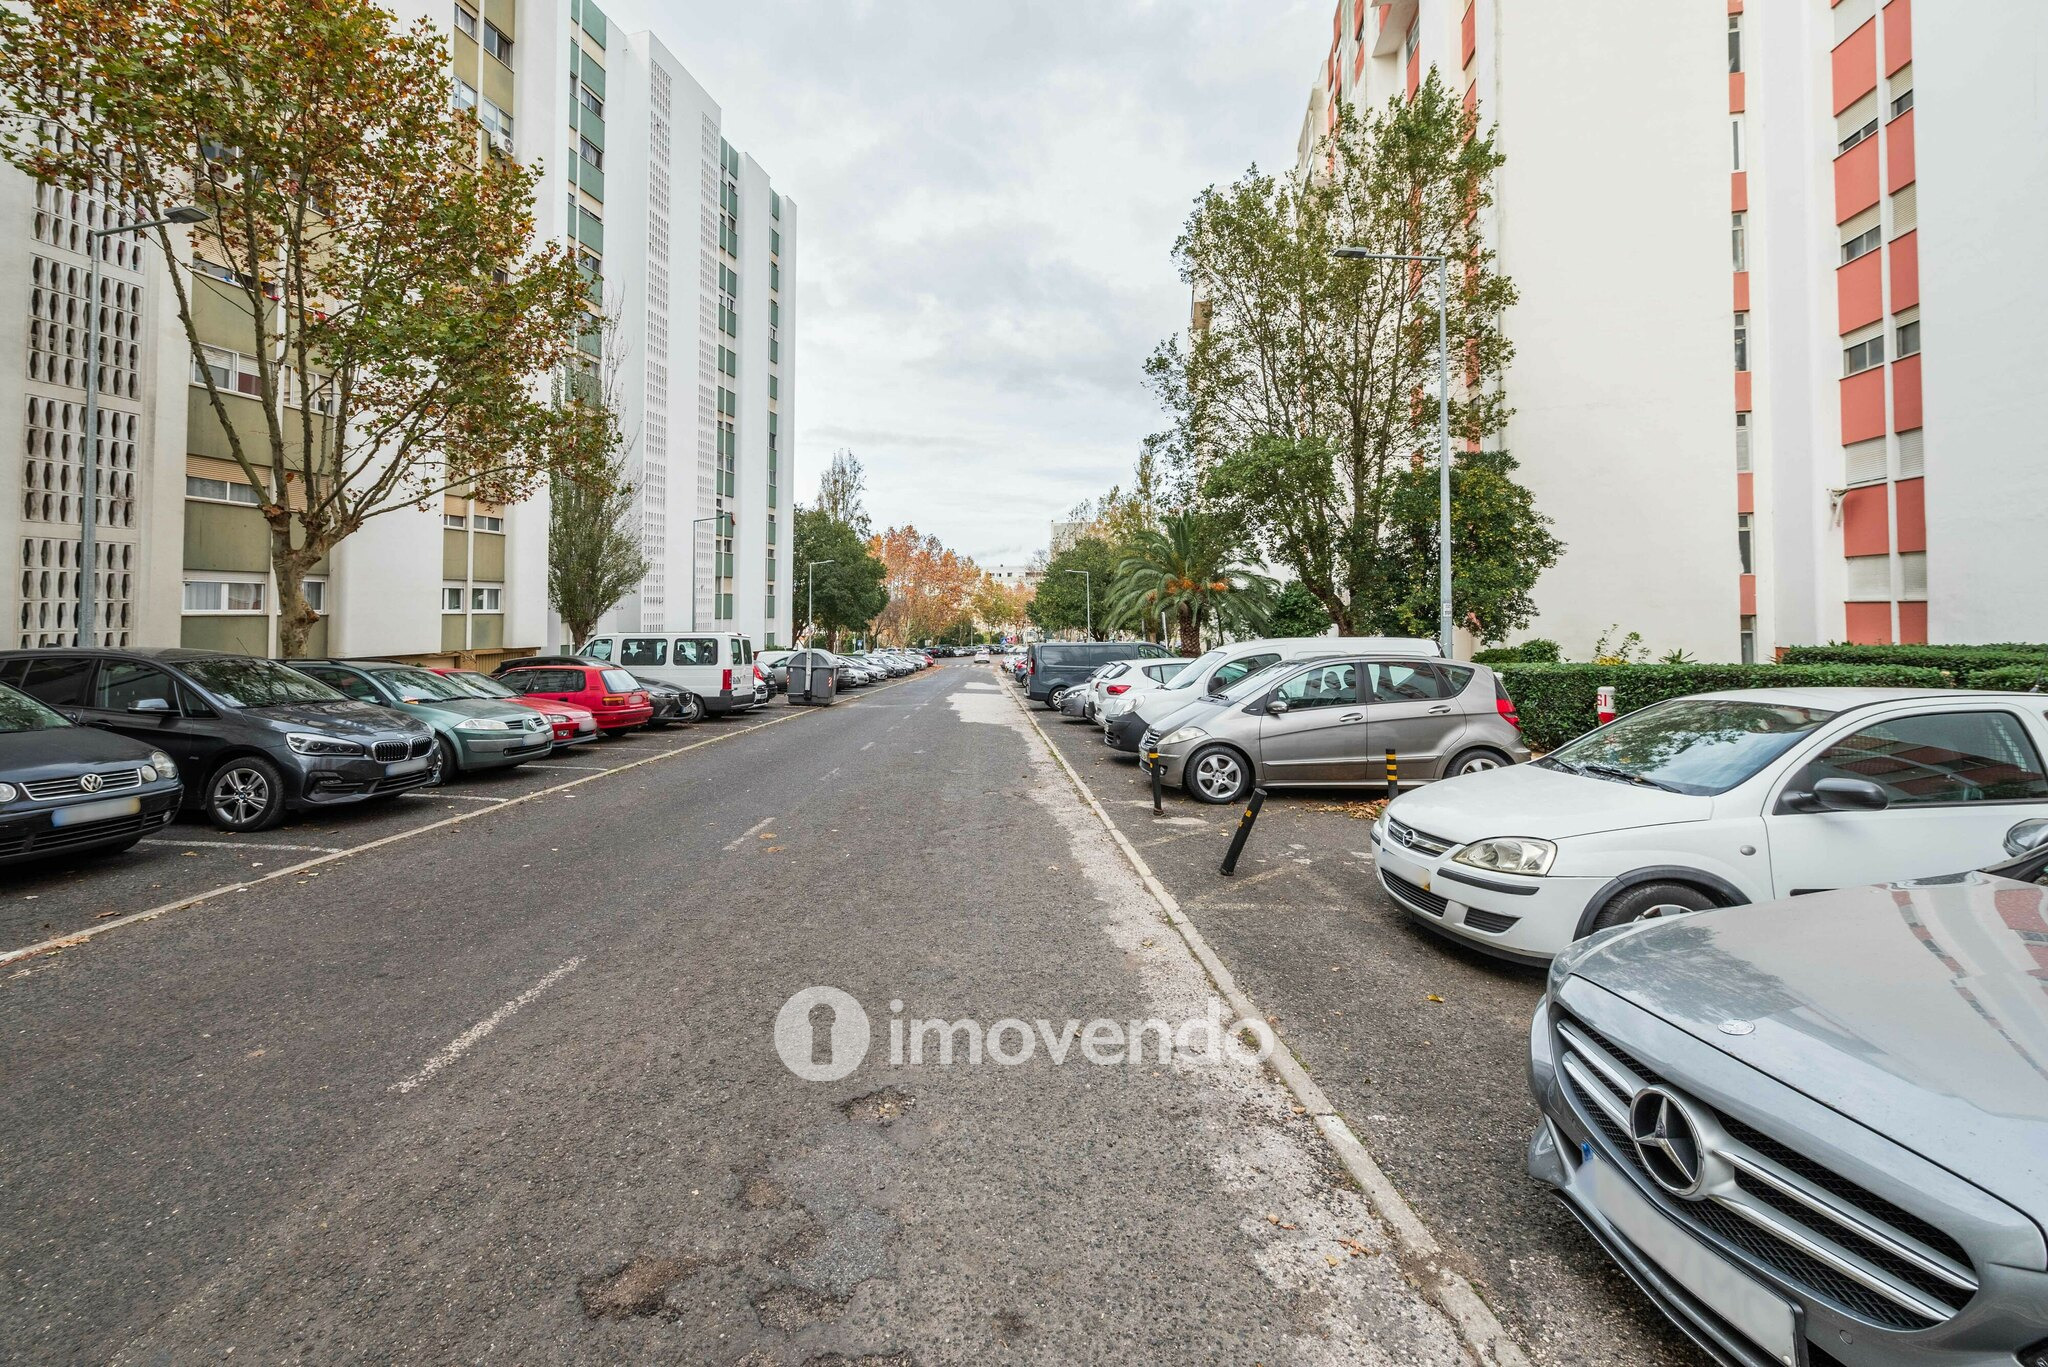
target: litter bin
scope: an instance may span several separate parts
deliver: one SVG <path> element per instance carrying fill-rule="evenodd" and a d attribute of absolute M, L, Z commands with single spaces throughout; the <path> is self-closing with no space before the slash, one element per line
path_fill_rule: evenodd
<path fill-rule="evenodd" d="M 823 651 L 805 650 L 794 653 L 788 661 L 788 699 L 791 705 L 829 705 L 835 700 L 837 671 L 830 655 Z"/>

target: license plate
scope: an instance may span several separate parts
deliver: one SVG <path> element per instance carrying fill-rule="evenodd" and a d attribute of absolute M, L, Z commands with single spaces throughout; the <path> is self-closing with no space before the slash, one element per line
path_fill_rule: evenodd
<path fill-rule="evenodd" d="M 423 756 L 396 762 L 387 766 L 387 776 L 396 776 L 423 771 L 429 767 L 429 757 Z"/>
<path fill-rule="evenodd" d="M 1697 1298 L 1778 1360 L 1789 1365 L 1796 1363 L 1796 1313 L 1791 1304 L 1737 1269 L 1671 1221 L 1637 1190 L 1630 1179 L 1597 1155 L 1583 1166 L 1579 1180 L 1590 1180 L 1591 1200 L 1608 1222 L 1638 1250 Z"/>
<path fill-rule="evenodd" d="M 50 814 L 53 828 L 88 824 L 136 814 L 141 810 L 140 798 L 128 797 L 75 805 L 56 809 Z"/>

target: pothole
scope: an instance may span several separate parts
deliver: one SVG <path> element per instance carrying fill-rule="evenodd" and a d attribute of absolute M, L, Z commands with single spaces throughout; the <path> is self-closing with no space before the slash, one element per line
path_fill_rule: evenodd
<path fill-rule="evenodd" d="M 665 1309 L 667 1292 L 680 1281 L 706 1264 L 706 1260 L 695 1257 L 672 1258 L 641 1256 L 602 1276 L 587 1278 L 578 1284 L 578 1293 L 586 1316 L 592 1319 L 646 1317 L 661 1314 Z"/>
<path fill-rule="evenodd" d="M 785 1285 L 770 1288 L 756 1296 L 752 1304 L 760 1324 L 765 1328 L 784 1334 L 793 1334 L 816 1324 L 836 1318 L 843 1306 L 843 1302 L 804 1287 Z"/>
<path fill-rule="evenodd" d="M 913 1104 L 912 1095 L 891 1086 L 852 1099 L 841 1104 L 840 1110 L 849 1119 L 867 1121 L 886 1128 L 907 1112 Z"/>

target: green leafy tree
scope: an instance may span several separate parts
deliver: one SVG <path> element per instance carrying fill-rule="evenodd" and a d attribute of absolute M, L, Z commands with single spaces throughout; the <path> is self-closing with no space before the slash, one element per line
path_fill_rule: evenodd
<path fill-rule="evenodd" d="M 810 608 L 816 619 L 800 628 L 797 639 L 805 640 L 822 631 L 828 649 L 837 649 L 842 633 L 864 633 L 888 604 L 885 565 L 869 549 L 868 539 L 853 526 L 822 507 L 799 507 L 795 513 L 793 544 L 795 578 L 792 585 L 799 614 Z"/>
<path fill-rule="evenodd" d="M 1537 612 L 1532 594 L 1538 576 L 1557 561 L 1563 545 L 1549 530 L 1551 520 L 1537 511 L 1531 493 L 1511 477 L 1517 465 L 1506 452 L 1462 454 L 1452 469 L 1453 606 L 1459 620 L 1483 641 L 1498 641 L 1528 625 Z M 1373 612 L 1363 622 L 1370 633 L 1435 638 L 1439 624 L 1439 485 L 1435 468 L 1404 470 L 1392 482 L 1387 529 L 1374 568 L 1381 581 Z"/>
<path fill-rule="evenodd" d="M 1139 532 L 1119 560 L 1111 598 L 1120 618 L 1155 618 L 1164 611 L 1174 620 L 1181 653 L 1191 657 L 1200 653 L 1200 629 L 1206 624 L 1233 630 L 1261 630 L 1273 595 L 1273 581 L 1239 560 L 1243 538 L 1233 521 L 1212 513 L 1185 511 L 1167 515 L 1158 529 Z"/>
<path fill-rule="evenodd" d="M 1332 624 L 1329 614 L 1311 593 L 1297 581 L 1289 581 L 1277 594 L 1267 614 L 1265 630 L 1275 637 L 1314 637 L 1327 633 Z"/>
<path fill-rule="evenodd" d="M 488 151 L 475 115 L 451 103 L 446 37 L 424 20 L 405 30 L 373 0 L 140 0 L 109 6 L 90 0 L 25 0 L 0 12 L 0 154 L 39 181 L 74 192 L 105 192 L 144 222 L 193 205 L 209 217 L 189 229 L 148 229 L 168 268 L 170 292 L 207 408 L 242 474 L 259 492 L 278 589 L 280 650 L 298 656 L 317 617 L 302 594 L 306 572 L 370 519 L 409 507 L 436 508 L 445 492 L 505 505 L 538 490 L 557 472 L 602 482 L 607 445 L 582 430 L 607 418 L 587 406 L 555 404 L 548 378 L 572 363 L 588 323 L 588 283 L 565 246 L 534 241 L 535 169 Z M 201 317 L 225 318 L 253 369 L 253 393 L 227 386 L 202 347 Z"/>
<path fill-rule="evenodd" d="M 571 649 L 586 641 L 603 615 L 640 587 L 648 572 L 632 485 L 626 481 L 625 467 L 638 434 L 628 436 L 619 425 L 625 356 L 617 308 L 605 313 L 600 327 L 601 362 L 569 373 L 558 385 L 558 402 L 593 405 L 606 420 L 585 425 L 582 438 L 602 446 L 589 462 L 598 477 L 563 472 L 552 477 L 548 550 L 549 601 L 563 621 Z"/>
<path fill-rule="evenodd" d="M 1510 413 L 1498 379 L 1513 354 L 1500 320 L 1517 295 L 1498 271 L 1478 225 L 1502 159 L 1489 133 L 1432 72 L 1412 99 L 1394 99 L 1377 112 L 1350 107 L 1314 159 L 1318 175 L 1280 180 L 1253 169 L 1234 184 L 1201 194 L 1175 250 L 1181 272 L 1205 303 L 1207 322 L 1187 343 L 1172 339 L 1156 350 L 1147 369 L 1175 424 L 1162 441 L 1189 487 L 1243 523 L 1266 558 L 1285 566 L 1346 633 L 1366 633 L 1426 590 L 1420 562 L 1401 554 L 1406 512 L 1395 508 L 1413 477 L 1432 482 L 1439 451 L 1436 275 L 1409 262 L 1335 260 L 1334 248 L 1447 257 L 1447 328 L 1450 365 L 1458 383 L 1449 408 L 1453 440 L 1478 443 L 1501 429 Z M 1481 610 L 1485 593 L 1459 610 Z"/>
<path fill-rule="evenodd" d="M 1108 541 L 1099 535 L 1091 533 L 1083 535 L 1045 563 L 1044 574 L 1026 611 L 1030 621 L 1048 633 L 1089 630 L 1092 598 L 1092 639 L 1104 640 L 1126 620 L 1110 602 L 1110 589 L 1116 573 L 1116 553 Z"/>

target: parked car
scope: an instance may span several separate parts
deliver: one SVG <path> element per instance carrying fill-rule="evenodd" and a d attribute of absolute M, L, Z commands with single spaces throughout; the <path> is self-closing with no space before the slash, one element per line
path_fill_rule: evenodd
<path fill-rule="evenodd" d="M 1066 720 L 1091 721 L 1091 705 L 1093 689 L 1105 672 L 1116 667 L 1114 662 L 1101 665 L 1091 671 L 1081 683 L 1066 690 L 1058 709 Z"/>
<path fill-rule="evenodd" d="M 1142 737 L 1149 728 L 1167 729 L 1164 724 L 1175 712 L 1208 695 L 1219 694 L 1256 671 L 1287 661 L 1345 653 L 1438 658 L 1437 644 L 1419 638 L 1330 636 L 1257 639 L 1220 646 L 1190 661 L 1161 688 L 1149 692 L 1105 727 L 1105 743 L 1121 752 L 1138 754 Z"/>
<path fill-rule="evenodd" d="M 1387 752 L 1394 752 L 1402 782 L 1426 782 L 1524 763 L 1530 755 L 1496 676 L 1484 666 L 1410 658 L 1377 658 L 1348 655 L 1280 666 L 1248 676 L 1196 714 L 1180 713 L 1167 735 L 1146 738 L 1141 767 L 1148 769 L 1155 749 L 1163 781 L 1206 803 L 1238 803 L 1255 787 L 1384 785 Z"/>
<path fill-rule="evenodd" d="M 120 851 L 137 843 L 147 832 L 172 822 L 180 805 L 183 788 L 174 759 L 162 749 L 96 728 L 73 724 L 43 702 L 0 684 L 0 864 L 61 854 Z"/>
<path fill-rule="evenodd" d="M 1163 686 L 1185 669 L 1190 662 L 1176 658 L 1120 660 L 1099 670 L 1086 690 L 1088 703 L 1086 714 L 1091 721 L 1104 726 L 1131 708 L 1142 694 Z"/>
<path fill-rule="evenodd" d="M 787 650 L 778 650 L 756 654 L 755 663 L 766 672 L 770 682 L 778 691 L 787 692 L 788 686 L 788 663 L 796 652 Z"/>
<path fill-rule="evenodd" d="M 878 675 L 872 667 L 857 659 L 846 656 L 835 656 L 843 672 L 839 686 L 865 687 L 877 681 Z"/>
<path fill-rule="evenodd" d="M 1128 658 L 1171 658 L 1171 653 L 1165 647 L 1146 642 L 1046 642 L 1033 645 L 1024 659 L 1027 697 L 1058 711 L 1068 690 L 1084 681 L 1093 670 L 1101 665 Z"/>
<path fill-rule="evenodd" d="M 1781 688 L 1713 693 L 1660 702 L 1586 734 L 1538 761 L 1403 795 L 1389 806 L 1373 830 L 1381 884 L 1419 923 L 1499 956 L 1541 962 L 1593 930 L 1630 922 L 1882 881 L 1927 877 L 1992 861 L 2016 826 L 2048 815 L 2048 719 L 2029 695 L 1945 690 Z"/>
<path fill-rule="evenodd" d="M 188 649 L 43 649 L 0 653 L 0 681 L 29 694 L 69 719 L 125 736 L 171 755 L 185 784 L 184 806 L 204 811 L 217 828 L 241 833 L 269 829 L 293 811 L 391 796 L 429 782 L 434 735 L 426 725 L 389 707 L 347 699 L 331 687 L 280 662 L 227 653 Z"/>
<path fill-rule="evenodd" d="M 985 663 L 990 661 L 992 657 L 987 647 L 982 647 L 977 649 L 972 659 L 978 663 Z"/>
<path fill-rule="evenodd" d="M 510 767 L 548 755 L 553 749 L 552 725 L 545 716 L 515 700 L 476 697 L 472 691 L 435 672 L 410 665 L 375 661 L 310 660 L 293 662 L 295 667 L 353 700 L 392 707 L 427 724 L 436 735 L 428 784 L 439 787 L 463 773 Z"/>
<path fill-rule="evenodd" d="M 654 710 L 648 725 L 650 729 L 663 729 L 672 724 L 686 724 L 703 720 L 707 713 L 702 700 L 688 689 L 647 678 L 628 670 L 626 674 L 633 679 L 633 687 L 645 692 Z M 512 668 L 551 665 L 582 668 L 593 663 L 592 658 L 582 655 L 535 655 L 507 659 L 495 666 L 492 677 L 498 678 Z"/>
<path fill-rule="evenodd" d="M 497 677 L 509 688 L 531 697 L 564 699 L 591 710 L 602 735 L 615 736 L 648 723 L 654 712 L 649 696 L 630 672 L 586 661 L 577 665 L 551 664 L 509 669 Z"/>
<path fill-rule="evenodd" d="M 693 693 L 709 715 L 723 715 L 747 710 L 767 702 L 769 694 L 757 686 L 752 670 L 754 651 L 749 637 L 727 631 L 653 634 L 612 634 L 593 637 L 578 652 L 593 661 L 617 665 L 648 681 L 666 683 Z"/>
<path fill-rule="evenodd" d="M 2048 1021 L 2043 981 L 2048 942 L 2048 854 L 2035 821 L 2017 857 L 1977 872 L 1828 892 L 1622 928 L 1570 947 L 1556 957 L 1529 1036 L 1529 1081 L 1541 1114 L 1526 1158 L 1531 1175 L 1548 1186 L 1659 1308 L 1720 1363 L 1895 1367 L 1960 1363 L 2032 1367 L 2048 1358 Z"/>
<path fill-rule="evenodd" d="M 559 699 L 531 698 L 507 688 L 497 680 L 475 671 L 441 667 L 434 670 L 476 696 L 508 700 L 540 712 L 550 723 L 556 749 L 595 741 L 599 735 L 594 715 L 587 709 Z"/>

